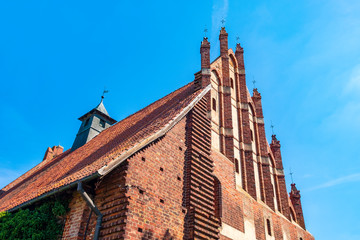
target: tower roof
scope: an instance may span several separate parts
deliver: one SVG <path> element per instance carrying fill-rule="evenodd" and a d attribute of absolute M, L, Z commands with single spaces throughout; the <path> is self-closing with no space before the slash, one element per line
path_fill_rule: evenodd
<path fill-rule="evenodd" d="M 112 124 L 113 124 L 117 121 L 116 120 L 110 117 L 103 103 L 103 96 L 101 100 L 101 101 L 95 108 L 91 110 L 87 113 L 80 117 L 79 120 L 83 121 L 84 120 L 90 116 L 88 115 L 98 114 L 100 115 Z"/>
<path fill-rule="evenodd" d="M 101 101 L 95 109 L 103 113 L 104 113 L 104 114 L 109 116 L 109 115 L 103 103 L 103 96 L 101 100 Z"/>

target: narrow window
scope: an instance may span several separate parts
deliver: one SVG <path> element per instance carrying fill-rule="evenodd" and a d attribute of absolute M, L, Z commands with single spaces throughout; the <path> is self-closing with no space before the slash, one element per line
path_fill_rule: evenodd
<path fill-rule="evenodd" d="M 252 141 L 254 141 L 253 132 L 250 128 L 251 140 Z"/>
<path fill-rule="evenodd" d="M 89 122 L 89 117 L 85 122 L 84 126 L 87 126 Z"/>
<path fill-rule="evenodd" d="M 221 219 L 222 215 L 222 190 L 221 183 L 218 178 L 214 176 L 214 191 L 215 209 L 215 216 L 219 219 Z"/>
<path fill-rule="evenodd" d="M 230 80 L 231 88 L 234 89 L 234 83 L 232 78 L 230 78 Z"/>
<path fill-rule="evenodd" d="M 100 119 L 100 121 L 99 125 L 104 128 L 105 128 L 105 121 L 102 119 Z"/>
<path fill-rule="evenodd" d="M 212 98 L 212 108 L 215 112 L 216 110 L 216 102 L 215 98 Z"/>
<path fill-rule="evenodd" d="M 235 169 L 236 173 L 240 174 L 239 173 L 239 163 L 238 159 L 235 159 Z"/>
<path fill-rule="evenodd" d="M 271 224 L 269 219 L 266 219 L 267 225 L 267 231 L 269 236 L 273 235 L 271 233 Z"/>

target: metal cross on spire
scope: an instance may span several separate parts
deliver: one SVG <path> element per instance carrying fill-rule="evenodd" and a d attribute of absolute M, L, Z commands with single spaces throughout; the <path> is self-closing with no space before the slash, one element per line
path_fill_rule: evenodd
<path fill-rule="evenodd" d="M 226 26 L 225 25 L 226 20 L 223 18 L 222 17 L 221 24 L 222 22 L 222 27 Z"/>
<path fill-rule="evenodd" d="M 292 185 L 294 183 L 293 180 L 293 173 L 290 167 L 290 173 L 289 173 L 291 177 Z"/>
<path fill-rule="evenodd" d="M 206 39 L 208 30 L 205 24 L 204 32 L 204 36 Z"/>
<path fill-rule="evenodd" d="M 109 92 L 109 91 L 104 88 L 103 94 L 102 94 L 101 98 L 104 99 L 104 95 Z"/>
<path fill-rule="evenodd" d="M 270 126 L 272 130 L 272 135 L 274 135 L 274 126 L 271 120 L 271 126 Z"/>

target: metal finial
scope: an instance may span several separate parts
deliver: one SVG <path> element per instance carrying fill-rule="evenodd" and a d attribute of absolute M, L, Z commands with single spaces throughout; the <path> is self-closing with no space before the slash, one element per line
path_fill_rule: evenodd
<path fill-rule="evenodd" d="M 204 36 L 206 39 L 208 30 L 205 24 L 204 32 Z"/>
<path fill-rule="evenodd" d="M 256 82 L 254 76 L 253 77 L 253 81 L 252 81 L 254 89 L 256 88 L 255 85 Z"/>
<path fill-rule="evenodd" d="M 103 100 L 104 98 L 105 93 L 106 93 L 110 92 L 109 91 L 104 89 L 103 93 L 101 97 Z"/>
<path fill-rule="evenodd" d="M 222 26 L 223 27 L 224 27 L 226 20 L 224 18 L 221 20 Z"/>
<path fill-rule="evenodd" d="M 271 120 L 271 126 L 270 126 L 272 130 L 272 135 L 274 135 L 274 126 Z"/>
<path fill-rule="evenodd" d="M 240 39 L 238 35 L 236 38 L 236 42 L 239 43 L 239 39 Z"/>
<path fill-rule="evenodd" d="M 290 167 L 290 173 L 289 173 L 291 177 L 292 185 L 294 183 L 293 180 L 293 173 Z"/>

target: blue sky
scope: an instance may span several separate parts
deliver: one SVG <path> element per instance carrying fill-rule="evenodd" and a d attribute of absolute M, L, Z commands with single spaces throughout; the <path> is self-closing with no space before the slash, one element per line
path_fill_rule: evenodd
<path fill-rule="evenodd" d="M 229 47 L 234 48 L 238 35 L 245 51 L 245 63 L 248 85 L 252 89 L 251 79 L 256 78 L 256 86 L 262 95 L 265 120 L 268 140 L 271 134 L 270 123 L 274 124 L 274 130 L 281 142 L 285 171 L 294 170 L 294 180 L 301 191 L 306 224 L 309 230 L 317 240 L 333 239 L 347 240 L 360 239 L 359 197 L 360 171 L 359 155 L 360 117 L 360 2 L 354 0 L 254 1 L 232 0 L 192 1 L 1 1 L 0 6 L 0 77 L 2 85 L 0 92 L 0 114 L 3 124 L 0 142 L 0 187 L 4 186 L 41 161 L 47 147 L 60 144 L 67 149 L 71 146 L 81 122 L 76 119 L 98 104 L 104 87 L 110 91 L 105 100 L 105 106 L 112 117 L 119 120 L 193 80 L 193 74 L 200 69 L 199 49 L 205 24 L 209 30 L 208 35 L 211 42 L 211 58 L 216 58 L 219 53 L 218 35 L 222 18 L 226 19 L 225 25 L 229 35 Z M 287 174 L 287 183 L 292 182 Z"/>

